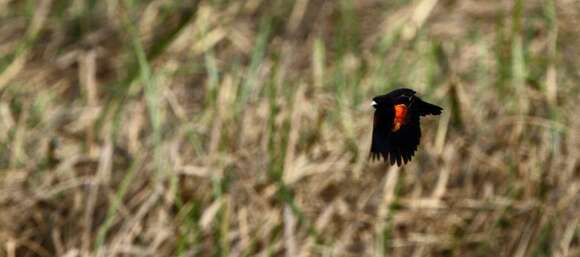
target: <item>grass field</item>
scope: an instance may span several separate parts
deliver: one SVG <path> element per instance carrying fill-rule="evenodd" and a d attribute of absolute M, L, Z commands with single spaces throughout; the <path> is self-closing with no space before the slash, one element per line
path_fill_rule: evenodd
<path fill-rule="evenodd" d="M 459 1 L 297 0 L 199 1 L 65 0 L 0 0 L 0 256 L 289 256 L 481 256 L 580 257 L 580 1 L 571 0 Z M 372 125 L 371 97 L 401 86 L 414 88 L 423 99 L 444 107 L 443 116 L 424 118 L 422 143 L 411 164 L 399 168 L 368 160 Z"/>

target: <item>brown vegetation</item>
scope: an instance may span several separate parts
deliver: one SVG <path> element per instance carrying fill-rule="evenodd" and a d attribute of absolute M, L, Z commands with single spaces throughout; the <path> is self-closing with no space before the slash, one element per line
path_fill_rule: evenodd
<path fill-rule="evenodd" d="M 272 0 L 130 1 L 0 0 L 0 256 L 473 256 L 580 256 L 580 71 L 580 4 L 576 1 L 474 1 Z M 442 117 L 424 119 L 422 144 L 412 162 L 399 170 L 368 159 L 372 122 L 371 98 L 400 85 L 414 88 L 423 98 L 446 108 Z"/>

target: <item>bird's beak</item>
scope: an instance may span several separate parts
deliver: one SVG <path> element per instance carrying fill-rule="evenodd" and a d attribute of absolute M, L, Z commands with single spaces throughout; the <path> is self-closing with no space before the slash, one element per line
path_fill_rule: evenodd
<path fill-rule="evenodd" d="M 377 105 L 378 104 L 374 101 L 372 101 L 371 105 L 372 107 L 376 107 Z"/>

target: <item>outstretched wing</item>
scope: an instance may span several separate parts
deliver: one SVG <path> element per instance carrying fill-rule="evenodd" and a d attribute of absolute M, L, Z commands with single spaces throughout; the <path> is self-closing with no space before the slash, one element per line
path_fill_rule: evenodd
<path fill-rule="evenodd" d="M 394 116 L 394 111 L 391 107 L 387 109 L 379 109 L 375 110 L 373 124 L 372 140 L 370 153 L 370 157 L 372 160 L 376 159 L 380 159 L 382 156 L 386 161 L 388 160 L 389 144 L 389 137 L 391 133 Z"/>
<path fill-rule="evenodd" d="M 418 147 L 420 143 L 421 133 L 419 118 L 418 112 L 411 107 L 408 111 L 408 116 L 406 121 L 404 125 L 402 125 L 400 129 L 390 135 L 390 150 L 389 154 L 391 166 L 396 162 L 398 166 L 405 164 L 411 160 Z"/>
<path fill-rule="evenodd" d="M 391 109 L 383 111 L 375 111 L 373 133 L 370 155 L 371 159 L 382 159 L 392 165 L 396 164 L 399 166 L 405 164 L 411 160 L 419 144 L 421 135 L 419 119 L 419 116 L 416 111 L 409 110 L 407 122 L 396 131 L 392 132 L 392 127 L 394 116 L 394 111 Z"/>
<path fill-rule="evenodd" d="M 399 166 L 410 161 L 417 149 L 421 138 L 420 117 L 428 115 L 440 115 L 443 109 L 441 107 L 425 102 L 416 96 L 413 96 L 409 105 L 405 124 L 397 131 L 390 134 L 388 139 L 389 145 L 389 152 L 390 162 L 392 165 L 396 162 Z"/>

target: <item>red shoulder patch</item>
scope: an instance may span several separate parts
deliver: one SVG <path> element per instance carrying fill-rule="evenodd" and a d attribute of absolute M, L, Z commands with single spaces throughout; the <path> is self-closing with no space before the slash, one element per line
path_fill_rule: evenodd
<path fill-rule="evenodd" d="M 407 106 L 404 104 L 399 104 L 394 106 L 395 116 L 394 120 L 393 121 L 392 132 L 395 132 L 399 130 L 402 125 L 404 125 L 404 123 L 407 113 Z"/>

